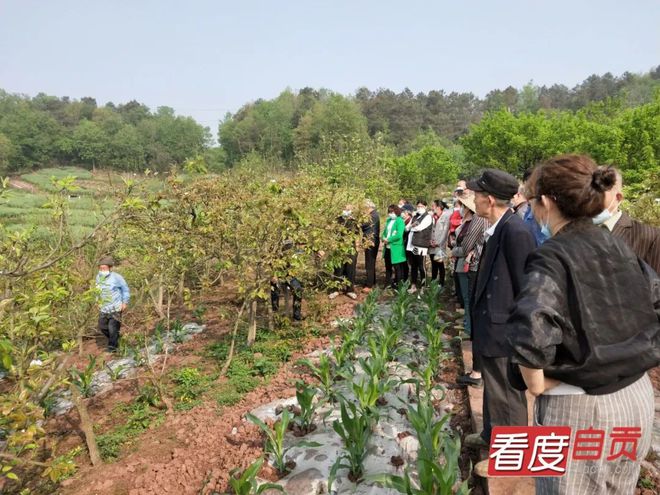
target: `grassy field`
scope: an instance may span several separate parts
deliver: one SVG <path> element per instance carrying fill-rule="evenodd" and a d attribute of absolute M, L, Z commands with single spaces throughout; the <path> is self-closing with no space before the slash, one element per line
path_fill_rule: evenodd
<path fill-rule="evenodd" d="M 34 226 L 39 231 L 45 231 L 45 226 L 53 221 L 53 211 L 49 206 L 49 195 L 58 191 L 53 183 L 53 179 L 62 179 L 69 176 L 75 176 L 77 189 L 68 197 L 70 212 L 70 224 L 74 235 L 83 235 L 98 223 L 109 212 L 114 208 L 116 201 L 116 192 L 124 187 L 122 175 L 114 172 L 102 171 L 95 173 L 76 167 L 61 167 L 44 169 L 22 175 L 16 179 L 31 186 L 33 190 L 10 188 L 0 202 L 0 222 L 11 230 L 20 230 Z M 147 181 L 147 189 L 156 190 L 162 185 L 162 179 L 139 179 Z"/>

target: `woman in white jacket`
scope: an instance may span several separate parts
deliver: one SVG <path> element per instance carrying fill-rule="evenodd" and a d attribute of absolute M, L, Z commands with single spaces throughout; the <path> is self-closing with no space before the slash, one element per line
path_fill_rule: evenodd
<path fill-rule="evenodd" d="M 450 218 L 452 211 L 444 201 L 440 200 L 434 200 L 433 204 L 434 216 L 434 222 L 431 235 L 431 242 L 429 252 L 431 257 L 432 275 L 432 280 L 437 280 L 442 287 L 445 283 L 445 266 L 444 262 L 447 257 L 447 246 L 450 224 Z"/>

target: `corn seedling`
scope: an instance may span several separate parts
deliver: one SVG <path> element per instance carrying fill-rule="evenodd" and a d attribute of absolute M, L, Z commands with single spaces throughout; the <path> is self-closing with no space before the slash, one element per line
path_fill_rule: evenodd
<path fill-rule="evenodd" d="M 456 457 L 445 457 L 445 464 L 441 464 L 436 461 L 430 461 L 426 459 L 418 459 L 417 465 L 418 469 L 418 475 L 414 480 L 408 467 L 402 476 L 387 474 L 374 475 L 367 478 L 368 481 L 382 484 L 386 488 L 392 488 L 405 495 L 469 495 L 470 491 L 467 485 L 467 479 L 456 489 L 457 472 L 458 453 L 454 453 L 453 449 L 448 454 Z"/>
<path fill-rule="evenodd" d="M 319 382 L 325 399 L 329 400 L 333 400 L 334 396 L 333 386 L 335 373 L 334 372 L 332 364 L 329 358 L 326 354 L 320 354 L 317 366 L 309 359 L 300 360 L 298 363 L 307 367 L 311 373 Z"/>
<path fill-rule="evenodd" d="M 124 365 L 117 366 L 113 368 L 108 365 L 106 365 L 106 367 L 108 374 L 113 382 L 119 380 L 122 376 L 123 373 L 128 367 Z"/>
<path fill-rule="evenodd" d="M 186 333 L 183 329 L 182 323 L 178 319 L 172 325 L 169 332 L 171 336 L 173 342 L 178 344 L 183 343 L 185 339 Z"/>
<path fill-rule="evenodd" d="M 307 386 L 304 382 L 298 382 L 296 385 L 296 396 L 298 404 L 300 408 L 300 414 L 293 418 L 293 423 L 297 428 L 299 434 L 304 435 L 313 430 L 314 425 L 313 420 L 317 404 L 314 400 L 318 392 L 316 388 Z"/>
<path fill-rule="evenodd" d="M 369 360 L 360 359 L 360 363 L 366 374 L 359 383 L 352 383 L 352 389 L 360 407 L 360 411 L 375 423 L 379 417 L 379 411 L 377 406 L 382 405 L 385 400 L 385 394 L 391 390 L 395 384 L 394 380 L 380 377 L 380 369 L 373 363 Z"/>
<path fill-rule="evenodd" d="M 392 305 L 392 314 L 391 318 L 395 326 L 403 330 L 406 319 L 409 315 L 409 309 L 413 300 L 411 296 L 408 292 L 410 285 L 407 281 L 398 287 L 397 290 L 395 299 Z"/>
<path fill-rule="evenodd" d="M 239 468 L 233 469 L 230 473 L 229 485 L 235 495 L 258 495 L 267 490 L 273 489 L 284 492 L 283 488 L 279 485 L 272 483 L 264 483 L 259 485 L 257 481 L 257 476 L 264 462 L 263 458 L 259 458 L 241 473 Z"/>
<path fill-rule="evenodd" d="M 290 466 L 286 459 L 286 453 L 295 445 L 285 448 L 284 445 L 285 435 L 292 417 L 288 409 L 285 408 L 282 413 L 281 419 L 275 422 L 272 429 L 261 420 L 255 416 L 249 413 L 245 416 L 248 420 L 259 427 L 266 436 L 265 452 L 270 456 L 274 467 L 283 475 L 290 470 Z M 294 446 L 320 447 L 321 445 L 315 442 L 299 442 Z"/>
<path fill-rule="evenodd" d="M 349 336 L 345 337 L 341 344 L 337 345 L 336 342 L 332 347 L 331 352 L 336 364 L 337 368 L 343 368 L 350 362 L 356 342 L 352 341 Z"/>
<path fill-rule="evenodd" d="M 90 397 L 92 392 L 91 388 L 97 357 L 89 354 L 89 362 L 83 371 L 80 371 L 74 368 L 70 371 L 72 383 L 76 386 L 82 396 L 86 398 Z"/>
<path fill-rule="evenodd" d="M 343 468 L 349 470 L 349 479 L 357 484 L 363 476 L 364 462 L 367 455 L 367 445 L 371 435 L 371 423 L 369 419 L 359 411 L 354 404 L 343 401 L 340 406 L 341 420 L 335 420 L 333 423 L 333 428 L 340 437 L 344 445 L 344 451 L 337 460 L 330 470 L 330 475 L 328 481 L 328 492 L 331 493 L 332 488 L 332 484 L 336 478 L 338 470 Z"/>
<path fill-rule="evenodd" d="M 376 289 L 370 292 L 362 304 L 358 306 L 357 311 L 357 316 L 365 322 L 367 326 L 371 324 L 374 320 L 376 315 L 377 303 L 380 296 L 380 291 Z"/>
<path fill-rule="evenodd" d="M 419 443 L 418 458 L 423 459 L 432 460 L 436 459 L 440 456 L 443 442 L 445 436 L 443 429 L 450 416 L 445 414 L 441 419 L 436 420 L 434 407 L 430 396 L 422 396 L 418 394 L 416 406 L 412 405 L 408 407 L 407 417 L 416 433 Z"/>

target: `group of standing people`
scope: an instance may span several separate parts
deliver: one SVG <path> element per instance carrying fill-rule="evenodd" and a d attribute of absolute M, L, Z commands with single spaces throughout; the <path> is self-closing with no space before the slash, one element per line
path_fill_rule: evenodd
<path fill-rule="evenodd" d="M 445 265 L 451 262 L 457 299 L 465 310 L 464 329 L 473 342 L 473 370 L 457 379 L 463 385 L 483 387 L 483 431 L 466 436 L 467 447 L 489 449 L 494 426 L 528 426 L 526 389 L 535 397 L 534 425 L 571 427 L 571 431 L 591 429 L 604 431 L 603 457 L 599 459 L 569 461 L 565 476 L 536 478 L 537 494 L 632 494 L 639 474 L 640 464 L 651 446 L 654 412 L 654 393 L 647 371 L 660 363 L 660 229 L 637 222 L 620 209 L 623 195 L 621 174 L 614 167 L 597 165 L 591 158 L 581 155 L 564 155 L 548 160 L 526 173 L 520 181 L 502 170 L 487 169 L 475 180 L 458 182 L 451 207 L 442 201 L 434 201 L 429 209 L 422 199 L 414 206 L 405 200 L 389 206 L 379 240 L 371 229 L 374 244 L 365 259 L 368 274 L 374 274 L 378 245 L 382 241 L 387 283 L 395 286 L 408 279 L 411 293 L 422 289 L 427 280 L 425 257 L 430 256 L 433 278 L 445 283 Z M 616 427 L 639 432 L 634 456 L 617 455 Z M 474 466 L 477 474 L 487 473 L 485 461 Z M 367 288 L 375 284 L 375 277 L 369 275 Z"/>
<path fill-rule="evenodd" d="M 613 167 L 599 166 L 585 155 L 563 155 L 538 165 L 519 183 L 511 174 L 487 168 L 479 178 L 468 182 L 458 201 L 475 215 L 484 219 L 481 247 L 474 250 L 479 265 L 464 302 L 471 332 L 475 370 L 458 380 L 469 385 L 483 385 L 483 431 L 465 437 L 468 447 L 489 449 L 494 426 L 528 426 L 526 389 L 535 397 L 534 425 L 571 427 L 572 432 L 589 429 L 604 432 L 603 457 L 598 459 L 569 460 L 565 476 L 536 478 L 536 494 L 632 494 L 639 475 L 640 464 L 651 446 L 654 414 L 654 393 L 647 371 L 660 363 L 660 230 L 634 221 L 618 209 L 623 198 L 621 174 Z M 620 441 L 615 440 L 617 428 L 639 432 L 634 443 L 634 455 L 622 455 Z M 478 474 L 487 473 L 487 460 L 475 467 Z M 467 253 L 454 250 L 456 257 Z"/>

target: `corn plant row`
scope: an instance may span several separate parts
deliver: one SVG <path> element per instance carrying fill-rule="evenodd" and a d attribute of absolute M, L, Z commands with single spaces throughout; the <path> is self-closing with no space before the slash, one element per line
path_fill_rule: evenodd
<path fill-rule="evenodd" d="M 294 468 L 285 456 L 291 448 L 314 444 L 297 444 L 284 448 L 284 435 L 291 424 L 297 425 L 297 433 L 303 435 L 315 429 L 314 418 L 323 422 L 331 421 L 332 431 L 340 438 L 343 448 L 329 470 L 328 492 L 332 493 L 334 483 L 344 476 L 351 482 L 358 485 L 363 482 L 376 483 L 403 493 L 441 495 L 453 493 L 468 493 L 466 482 L 459 486 L 458 462 L 461 441 L 447 431 L 449 416 L 438 417 L 434 403 L 442 391 L 437 378 L 448 355 L 443 334 L 446 326 L 437 316 L 441 307 L 439 286 L 433 282 L 419 297 L 409 294 L 405 285 L 399 288 L 389 304 L 391 311 L 389 315 L 381 314 L 379 306 L 380 293 L 374 290 L 357 309 L 356 316 L 351 322 L 340 322 L 340 338 L 335 340 L 328 353 L 322 353 L 316 361 L 309 359 L 299 361 L 319 383 L 314 388 L 298 383 L 296 396 L 299 405 L 292 418 L 289 410 L 285 408 L 280 419 L 271 428 L 253 416 L 247 417 L 264 431 L 267 439 L 265 449 L 271 463 L 284 475 Z M 365 472 L 365 462 L 371 454 L 372 438 L 385 417 L 390 418 L 394 413 L 404 416 L 419 445 L 416 460 L 409 462 L 399 474 Z M 406 391 L 407 395 L 402 399 L 399 394 Z"/>

